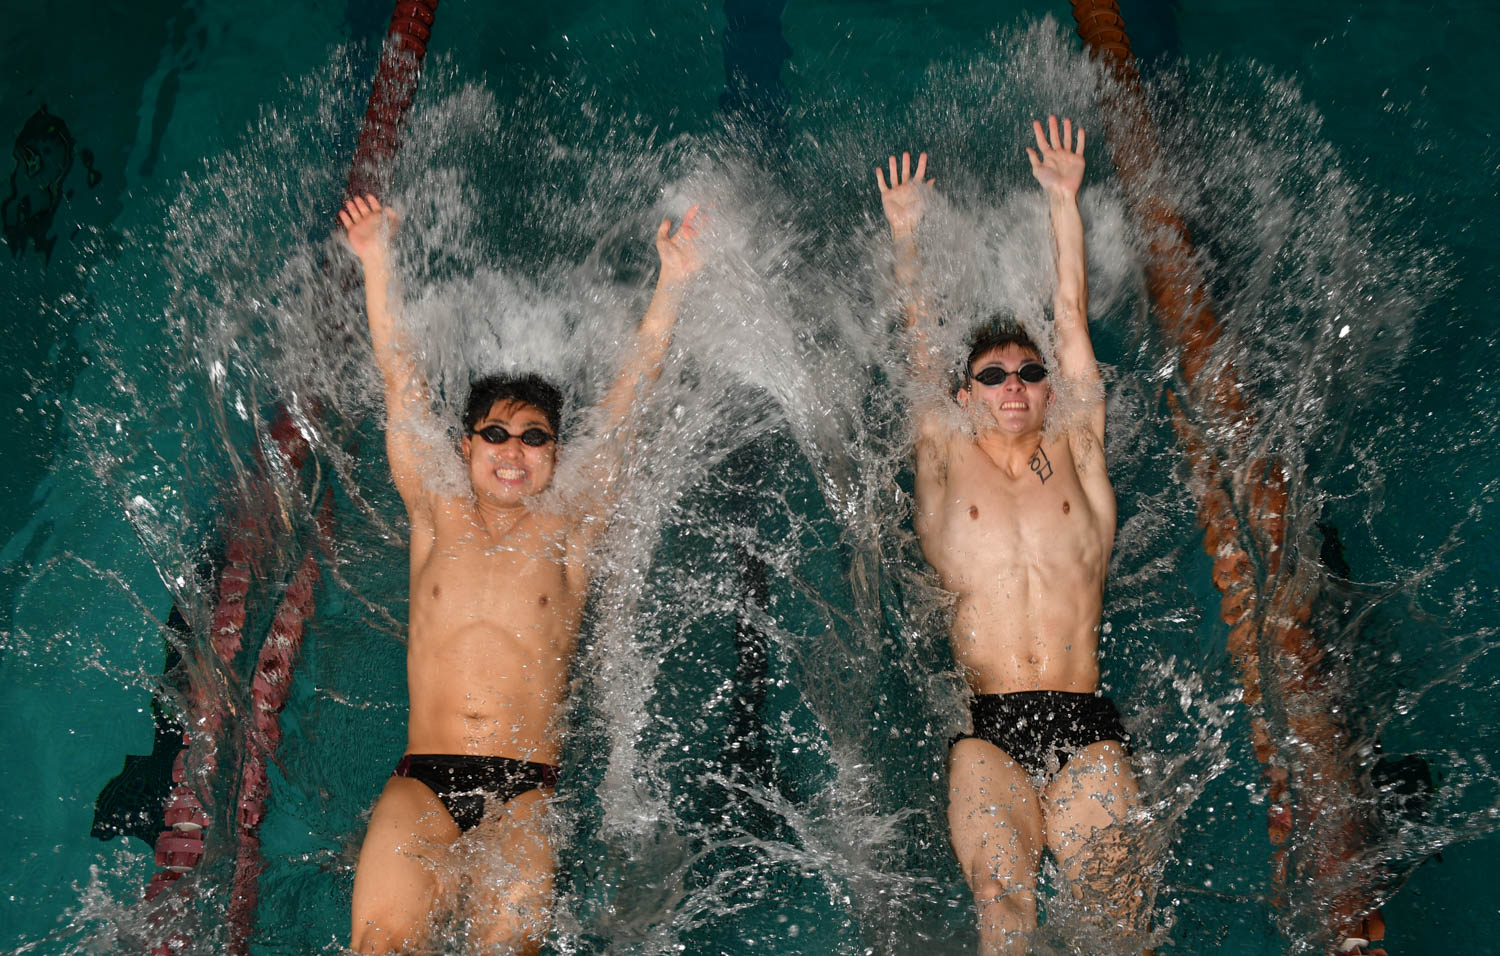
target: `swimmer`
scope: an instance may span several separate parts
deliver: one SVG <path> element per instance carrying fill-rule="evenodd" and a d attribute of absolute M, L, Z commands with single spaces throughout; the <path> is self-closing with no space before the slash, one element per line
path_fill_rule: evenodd
<path fill-rule="evenodd" d="M 351 949 L 362 954 L 425 950 L 434 913 L 453 911 L 462 887 L 470 936 L 488 951 L 536 953 L 548 924 L 555 862 L 545 826 L 559 762 L 558 728 L 588 586 L 587 560 L 602 514 L 565 516 L 539 508 L 536 496 L 551 484 L 557 461 L 562 392 L 536 375 L 492 376 L 472 384 L 459 447 L 470 484 L 469 494 L 449 496 L 427 486 L 435 451 L 420 436 L 433 433 L 429 391 L 403 333 L 389 254 L 397 216 L 373 196 L 351 199 L 339 213 L 349 245 L 363 267 L 370 334 L 386 395 L 386 446 L 392 477 L 410 518 L 410 598 L 407 670 L 410 704 L 407 747 L 375 805 L 357 863 L 353 895 Z M 655 235 L 661 265 L 655 294 L 628 352 L 629 360 L 601 403 L 605 428 L 621 426 L 630 414 L 638 384 L 659 376 L 685 286 L 700 267 L 696 206 L 691 208 L 674 233 L 665 219 Z M 600 486 L 592 497 L 594 512 L 602 512 L 610 490 Z"/>
<path fill-rule="evenodd" d="M 925 556 L 956 600 L 950 641 L 972 691 L 973 732 L 954 741 L 949 756 L 951 842 L 976 904 L 982 953 L 1024 953 L 1037 921 L 1037 883 L 1042 850 L 1050 850 L 1075 897 L 1101 919 L 1097 930 L 1110 939 L 1142 936 L 1149 896 L 1129 858 L 1127 816 L 1140 802 L 1125 732 L 1114 704 L 1099 694 L 1098 642 L 1104 585 L 1116 528 L 1116 504 L 1104 457 L 1105 402 L 1087 323 L 1087 281 L 1083 226 L 1076 199 L 1084 171 L 1084 131 L 1052 116 L 1046 129 L 1034 122 L 1035 149 L 1027 148 L 1032 172 L 1048 200 L 1057 276 L 1053 307 L 1057 341 L 1056 368 L 1046 368 L 1041 351 L 1018 324 L 989 324 L 974 336 L 955 398 L 976 424 L 972 435 L 950 429 L 941 408 L 918 413 L 914 524 Z M 876 174 L 884 212 L 893 236 L 895 277 L 902 292 L 915 374 L 931 377 L 940 367 L 928 341 L 935 319 L 920 288 L 918 229 L 933 189 L 922 153 L 913 172 L 909 153 Z M 1055 380 L 1086 398 L 1077 419 L 1043 433 Z"/>

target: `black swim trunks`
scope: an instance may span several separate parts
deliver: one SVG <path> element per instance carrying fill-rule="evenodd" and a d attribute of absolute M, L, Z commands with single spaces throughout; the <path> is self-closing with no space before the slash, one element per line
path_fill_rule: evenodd
<path fill-rule="evenodd" d="M 1118 741 L 1130 753 L 1129 734 L 1125 731 L 1116 707 L 1110 699 L 1101 695 L 1054 691 L 1028 691 L 1005 694 L 981 694 L 974 697 L 971 705 L 974 733 L 957 736 L 952 743 L 971 737 L 984 740 L 1002 749 L 1034 777 L 1050 771 L 1049 758 L 1055 756 L 1059 770 L 1078 749 L 1100 741 Z"/>
<path fill-rule="evenodd" d="M 462 831 L 467 831 L 478 825 L 483 818 L 487 799 L 493 799 L 503 804 L 530 790 L 556 787 L 560 769 L 555 766 L 503 757 L 436 754 L 409 754 L 402 757 L 392 775 L 414 779 L 429 787 L 443 804 Z"/>

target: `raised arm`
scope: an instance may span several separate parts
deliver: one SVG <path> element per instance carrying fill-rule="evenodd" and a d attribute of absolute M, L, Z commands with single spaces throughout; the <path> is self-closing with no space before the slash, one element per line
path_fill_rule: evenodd
<path fill-rule="evenodd" d="M 902 152 L 899 174 L 895 155 L 888 158 L 889 182 L 884 170 L 877 166 L 876 174 L 883 210 L 892 234 L 894 275 L 906 325 L 911 334 L 912 364 L 919 375 L 928 375 L 935 366 L 930 337 L 933 319 L 927 299 L 927 291 L 922 282 L 922 267 L 917 232 L 932 192 L 933 181 L 926 178 L 927 153 L 920 153 L 914 174 L 909 152 Z"/>
<path fill-rule="evenodd" d="M 386 448 L 393 479 L 412 521 L 414 531 L 429 525 L 430 505 L 421 475 L 432 466 L 428 456 L 433 452 L 420 436 L 433 433 L 427 420 L 431 415 L 429 390 L 402 335 L 399 322 L 400 296 L 391 267 L 390 240 L 400 222 L 392 209 L 382 206 L 374 195 L 350 199 L 339 213 L 349 244 L 363 268 L 369 328 L 376 361 L 382 375 L 387 413 Z"/>
<path fill-rule="evenodd" d="M 1057 116 L 1051 115 L 1046 130 L 1038 120 L 1033 123 L 1036 147 L 1026 149 L 1033 174 L 1047 195 L 1056 256 L 1057 287 L 1054 298 L 1054 317 L 1060 378 L 1081 385 L 1092 401 L 1088 419 L 1089 429 L 1103 448 L 1105 421 L 1105 407 L 1099 373 L 1089 333 L 1087 315 L 1088 298 L 1087 269 L 1083 226 L 1077 200 L 1085 167 L 1084 153 L 1085 133 L 1080 127 L 1075 133 L 1070 119 L 1063 119 L 1061 133 Z"/>
<path fill-rule="evenodd" d="M 700 252 L 696 244 L 699 227 L 699 206 L 695 205 L 688 210 L 674 234 L 670 219 L 663 219 L 656 232 L 656 246 L 660 260 L 660 268 L 656 290 L 637 331 L 633 348 L 620 372 L 600 404 L 605 431 L 613 431 L 627 419 L 641 384 L 653 382 L 660 376 L 662 366 L 678 316 L 683 295 L 690 280 L 701 268 Z"/>
<path fill-rule="evenodd" d="M 902 152 L 899 174 L 896 157 L 888 159 L 889 179 L 881 168 L 877 167 L 876 174 L 883 210 L 891 231 L 893 247 L 893 271 L 908 337 L 910 363 L 916 379 L 941 387 L 941 364 L 935 355 L 932 341 L 935 319 L 929 301 L 929 289 L 923 277 L 918 237 L 918 229 L 933 192 L 933 180 L 926 178 L 928 154 L 920 153 L 913 174 L 909 152 Z M 917 475 L 919 487 L 933 481 L 940 485 L 946 477 L 944 426 L 934 407 L 919 407 L 915 409 L 916 431 Z"/>

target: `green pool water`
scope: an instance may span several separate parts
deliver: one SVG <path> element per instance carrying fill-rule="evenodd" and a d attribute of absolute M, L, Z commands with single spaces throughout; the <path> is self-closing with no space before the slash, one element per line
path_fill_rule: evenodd
<path fill-rule="evenodd" d="M 149 3 L 121 6 L 65 2 L 10 11 L 0 133 L 17 137 L 41 106 L 66 123 L 74 158 L 44 242 L 9 240 L 0 286 L 11 328 L 0 343 L 3 468 L 0 472 L 0 662 L 7 690 L 0 801 L 10 835 L 0 945 L 13 952 L 83 952 L 71 922 L 109 923 L 152 871 L 144 842 L 90 836 L 97 797 L 128 755 L 152 752 L 151 681 L 165 663 L 161 629 L 173 602 L 121 496 L 89 466 L 80 409 L 109 407 L 123 387 L 100 342 L 148 352 L 171 348 L 160 305 L 182 250 L 137 247 L 153 238 L 172 198 L 257 125 L 265 107 L 297 108 L 287 84 L 323 73 L 345 43 L 366 51 L 386 27 L 384 5 Z M 1388 752 L 1424 754 L 1442 787 L 1469 780 L 1452 800 L 1468 829 L 1429 834 L 1434 852 L 1385 908 L 1393 953 L 1490 952 L 1500 919 L 1486 864 L 1496 848 L 1495 777 L 1470 772 L 1497 758 L 1494 642 L 1500 537 L 1490 505 L 1498 475 L 1490 422 L 1500 400 L 1491 378 L 1500 170 L 1500 77 L 1485 66 L 1500 10 L 1483 3 L 1310 5 L 1283 3 L 1127 4 L 1123 12 L 1148 71 L 1260 70 L 1296 87 L 1321 116 L 1320 137 L 1376 208 L 1378 241 L 1435 255 L 1408 345 L 1366 369 L 1374 384 L 1337 413 L 1347 424 L 1345 449 L 1308 467 L 1325 467 L 1354 580 L 1410 586 L 1380 611 L 1403 659 L 1393 665 L 1386 644 L 1358 669 L 1374 684 L 1389 674 L 1393 704 L 1434 685 L 1382 738 Z M 359 630 L 377 617 L 340 588 L 324 588 L 284 719 L 287 730 L 262 839 L 268 862 L 254 942 L 256 952 L 333 952 L 346 931 L 352 857 L 367 809 L 403 740 L 403 647 L 386 634 Z M 451 76 L 480 78 L 502 105 L 552 87 L 664 139 L 718 130 L 726 16 L 719 4 L 512 6 L 445 0 L 430 48 Z M 854 148 L 862 101 L 881 100 L 923 117 L 932 66 L 967 64 L 993 47 L 992 34 L 1051 16 L 1067 25 L 1065 4 L 790 3 L 780 18 L 786 53 L 788 192 L 836 196 L 822 206 L 853 220 L 870 212 L 863 170 L 901 142 L 869 141 L 869 155 L 807 161 L 820 150 Z M 1274 927 L 1262 809 L 1243 797 L 1260 773 L 1244 737 L 1227 744 L 1232 767 L 1211 782 L 1182 822 L 1165 878 L 1178 952 L 1275 953 L 1288 946 Z M 796 866 L 754 866 L 754 851 L 730 842 L 702 855 L 682 877 L 692 887 L 740 865 L 765 885 L 751 905 L 675 933 L 688 952 L 854 952 L 901 936 Z M 879 726 L 916 735 L 883 744 L 872 813 L 913 809 L 894 866 L 926 881 L 896 919 L 928 936 L 933 952 L 970 952 L 968 899 L 941 832 L 941 744 L 915 716 L 897 714 Z M 788 437 L 775 433 L 695 494 L 747 487 L 743 501 L 713 505 L 766 537 L 799 538 L 805 577 L 833 602 L 847 601 L 837 529 L 818 519 L 819 491 L 799 469 L 765 470 L 758 462 L 796 458 Z M 1118 612 L 1124 637 L 1106 661 L 1106 680 L 1128 696 L 1147 664 L 1175 656 L 1179 673 L 1201 671 L 1210 696 L 1232 687 L 1208 571 L 1189 522 L 1178 533 L 1175 596 L 1201 604 L 1206 619 L 1158 648 L 1130 628 L 1150 615 Z M 585 830 L 564 858 L 578 926 L 565 939 L 584 951 L 651 951 L 610 919 L 611 905 L 649 910 L 655 892 Z M 798 686 L 818 673 L 803 661 L 773 658 L 763 712 L 787 717 L 764 731 L 763 752 L 785 800 L 816 818 L 818 795 L 832 774 L 824 754 L 795 745 L 817 721 Z M 734 719 L 729 707 L 714 712 L 663 769 L 683 813 L 704 820 L 728 814 L 763 841 L 807 844 L 807 834 L 700 781 L 722 767 L 721 740 Z M 700 620 L 685 639 L 710 649 L 665 670 L 658 686 L 691 691 L 653 704 L 669 726 L 692 721 L 699 693 L 736 673 L 732 643 Z M 583 703 L 567 761 L 585 826 L 606 745 Z M 404 614 L 402 551 L 386 548 L 390 566 L 347 568 L 354 595 L 391 594 L 390 611 Z M 663 535 L 663 566 L 712 568 L 726 554 L 686 528 Z M 1137 460 L 1116 482 L 1127 519 L 1167 483 L 1162 466 Z M 765 501 L 767 482 L 791 488 L 812 522 L 794 530 Z M 1098 333 L 1104 361 L 1145 367 L 1129 334 Z M 866 660 L 893 701 L 912 699 L 909 671 Z M 820 627 L 818 608 L 786 600 L 778 625 L 792 631 Z M 496 253 L 515 262 L 532 232 L 497 234 Z M 805 170 L 849 166 L 849 182 L 808 183 Z M 148 261 L 154 271 L 126 278 L 108 265 Z M 375 61 L 355 52 L 353 74 L 365 84 Z M 1361 455 L 1374 456 L 1379 487 L 1362 480 Z M 913 656 L 940 671 L 949 663 L 931 647 Z M 1152 419 L 1156 445 L 1171 445 L 1165 419 Z M 1220 869 L 1207 889 L 1200 867 L 1210 861 Z"/>

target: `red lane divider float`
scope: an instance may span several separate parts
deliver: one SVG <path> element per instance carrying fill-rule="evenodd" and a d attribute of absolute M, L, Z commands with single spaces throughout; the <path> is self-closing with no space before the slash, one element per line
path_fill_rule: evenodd
<path fill-rule="evenodd" d="M 279 715 L 288 698 L 306 621 L 315 611 L 315 591 L 320 575 L 315 548 L 308 550 L 289 583 L 258 657 L 251 681 L 251 715 L 246 725 L 234 817 L 235 866 L 227 918 L 229 951 L 237 956 L 248 953 L 262 863 L 258 828 L 265 816 L 269 785 L 268 769 L 282 738 Z M 382 191 L 390 157 L 396 152 L 407 115 L 412 104 L 435 17 L 437 0 L 401 0 L 395 7 L 349 177 L 346 196 Z M 201 682 L 190 690 L 190 728 L 173 769 L 173 788 L 162 810 L 167 827 L 155 841 L 156 870 L 144 892 L 150 902 L 205 859 L 205 837 L 213 822 L 190 778 L 209 781 L 217 770 L 220 738 L 226 719 L 225 701 L 214 698 L 214 690 Z M 209 645 L 226 672 L 243 649 L 247 598 L 256 579 L 253 568 L 265 547 L 249 519 L 232 523 L 209 632 Z M 310 456 L 307 439 L 283 407 L 270 432 L 288 461 L 299 471 Z M 179 927 L 167 926 L 165 912 L 157 916 L 164 935 L 150 951 L 153 956 L 176 956 L 194 941 Z M 325 492 L 319 511 L 320 531 L 326 535 L 332 494 Z"/>
<path fill-rule="evenodd" d="M 1175 429 L 1190 462 L 1205 552 L 1213 559 L 1212 582 L 1221 595 L 1220 617 L 1231 628 L 1226 644 L 1238 668 L 1251 721 L 1252 747 L 1263 767 L 1268 793 L 1267 835 L 1275 848 L 1274 877 L 1284 904 L 1290 846 L 1299 843 L 1306 848 L 1299 875 L 1313 891 L 1323 894 L 1334 948 L 1384 934 L 1367 874 L 1355 870 L 1364 841 L 1358 768 L 1350 764 L 1349 739 L 1321 673 L 1322 648 L 1310 628 L 1313 575 L 1283 558 L 1292 553 L 1287 539 L 1292 530 L 1287 463 L 1261 457 L 1232 474 L 1221 453 L 1206 439 L 1206 423 L 1237 436 L 1250 432 L 1255 416 L 1243 397 L 1233 362 L 1214 362 L 1212 351 L 1222 332 L 1184 220 L 1158 183 L 1160 146 L 1116 0 L 1070 0 L 1078 32 L 1089 52 L 1110 68 L 1114 77 L 1104 117 L 1111 154 L 1128 202 L 1148 241 L 1147 281 L 1162 336 L 1179 346 L 1182 394 L 1168 393 Z M 1294 767 L 1284 766 L 1265 716 L 1263 701 L 1268 686 L 1285 708 L 1286 734 L 1301 743 Z"/>

